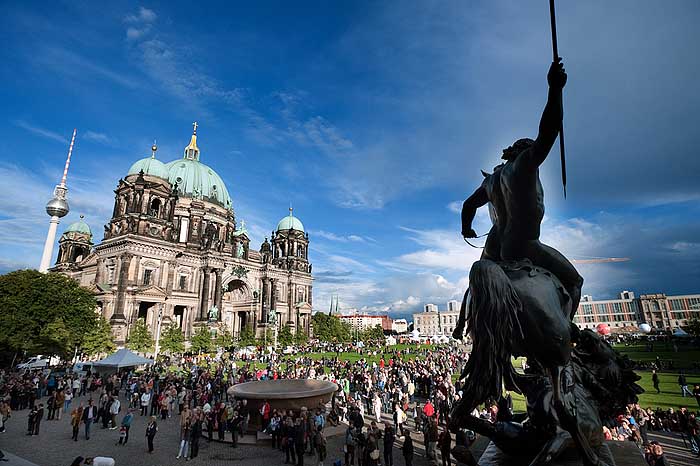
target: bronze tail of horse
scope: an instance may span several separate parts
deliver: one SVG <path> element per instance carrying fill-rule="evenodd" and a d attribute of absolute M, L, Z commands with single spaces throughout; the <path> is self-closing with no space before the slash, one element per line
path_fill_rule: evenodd
<path fill-rule="evenodd" d="M 512 365 L 511 359 L 516 342 L 522 341 L 523 335 L 519 317 L 522 312 L 522 304 L 509 279 L 499 265 L 492 261 L 483 259 L 473 264 L 470 273 L 470 284 L 471 294 L 467 319 L 467 333 L 472 335 L 473 347 L 471 355 L 462 374 L 462 378 L 466 378 L 463 390 L 463 398 L 470 411 L 487 400 L 496 400 L 501 396 L 504 383 L 508 389 L 520 392 L 515 381 L 515 371 Z"/>

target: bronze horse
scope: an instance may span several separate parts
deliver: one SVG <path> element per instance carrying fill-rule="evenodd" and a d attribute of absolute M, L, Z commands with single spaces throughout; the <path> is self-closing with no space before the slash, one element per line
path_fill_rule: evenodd
<path fill-rule="evenodd" d="M 582 334 L 570 320 L 572 301 L 559 280 L 548 271 L 526 260 L 500 263 L 483 259 L 474 263 L 470 272 L 470 283 L 463 307 L 466 312 L 467 331 L 472 340 L 473 350 L 461 376 L 464 381 L 462 398 L 450 414 L 451 429 L 468 428 L 491 438 L 501 451 L 515 455 L 533 465 L 548 463 L 573 442 L 587 465 L 605 465 L 595 450 L 603 441 L 598 402 L 601 393 L 591 389 L 597 378 L 597 363 L 617 367 L 619 376 L 623 371 L 612 348 L 591 332 Z M 527 418 L 519 422 L 501 413 L 496 424 L 471 416 L 472 411 L 482 403 L 500 400 L 503 387 L 524 394 L 527 399 Z M 526 374 L 518 374 L 512 366 L 513 356 L 526 356 L 530 368 Z M 635 385 L 631 390 L 618 394 L 619 403 L 612 403 L 616 409 L 635 398 L 640 389 Z M 589 352 L 575 350 L 574 345 L 583 335 Z M 628 379 L 634 382 L 634 373 Z"/>

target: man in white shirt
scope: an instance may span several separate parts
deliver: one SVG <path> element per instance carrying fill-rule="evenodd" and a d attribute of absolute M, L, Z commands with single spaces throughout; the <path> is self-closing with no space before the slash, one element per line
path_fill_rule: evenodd
<path fill-rule="evenodd" d="M 117 415 L 120 411 L 120 402 L 118 398 L 116 397 L 112 397 L 112 402 L 109 409 L 109 413 L 111 417 L 111 425 L 110 430 L 118 429 L 117 428 L 116 417 Z"/>
<path fill-rule="evenodd" d="M 144 392 L 141 396 L 141 415 L 143 416 L 148 414 L 148 409 L 150 402 L 150 396 L 151 396 L 149 392 Z"/>
<path fill-rule="evenodd" d="M 115 466 L 115 459 L 108 457 L 103 457 L 100 456 L 96 457 L 90 457 L 86 458 L 84 463 L 85 465 L 100 466 Z"/>

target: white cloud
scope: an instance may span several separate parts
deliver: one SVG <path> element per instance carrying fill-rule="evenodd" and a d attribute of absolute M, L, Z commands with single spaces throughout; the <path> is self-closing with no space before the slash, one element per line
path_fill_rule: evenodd
<path fill-rule="evenodd" d="M 359 235 L 350 234 L 352 235 L 338 235 L 334 233 L 321 230 L 311 230 L 308 234 L 331 241 L 338 242 L 348 243 L 349 242 L 357 242 L 355 243 L 363 242 L 372 241 L 371 238 L 367 238 Z"/>
<path fill-rule="evenodd" d="M 138 14 L 133 14 L 127 15 L 124 20 L 128 23 L 150 23 L 156 20 L 157 14 L 153 10 L 143 7 L 139 7 Z"/>
<path fill-rule="evenodd" d="M 103 133 L 91 131 L 92 130 L 87 130 L 82 135 L 84 139 L 88 140 L 107 145 L 111 143 L 112 141 L 110 137 Z"/>
<path fill-rule="evenodd" d="M 66 144 L 68 143 L 68 139 L 56 132 L 43 128 L 30 124 L 23 120 L 15 120 L 15 125 L 36 135 L 59 142 Z"/>

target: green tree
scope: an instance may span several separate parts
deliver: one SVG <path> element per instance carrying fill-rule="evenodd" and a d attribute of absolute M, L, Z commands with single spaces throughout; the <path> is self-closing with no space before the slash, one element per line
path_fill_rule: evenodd
<path fill-rule="evenodd" d="M 116 346 L 114 342 L 111 327 L 107 319 L 103 317 L 98 317 L 96 326 L 90 331 L 86 333 L 82 341 L 81 350 L 84 355 L 92 356 L 103 353 L 110 353 L 116 350 Z"/>
<path fill-rule="evenodd" d="M 304 344 L 308 342 L 308 336 L 304 330 L 300 329 L 298 329 L 294 335 L 294 343 L 298 345 Z"/>
<path fill-rule="evenodd" d="M 254 345 L 256 341 L 255 336 L 252 330 L 248 325 L 240 331 L 238 341 L 239 346 L 249 346 Z"/>
<path fill-rule="evenodd" d="M 224 332 L 218 334 L 215 340 L 217 348 L 228 348 L 232 346 L 234 341 L 233 337 L 231 333 L 228 329 L 225 329 Z"/>
<path fill-rule="evenodd" d="M 213 344 L 212 337 L 209 331 L 206 327 L 202 326 L 197 329 L 196 333 L 192 336 L 191 343 L 191 350 L 198 353 L 201 352 L 208 352 L 212 350 Z"/>
<path fill-rule="evenodd" d="M 32 354 L 57 354 L 63 356 L 72 355 L 74 349 L 81 344 L 85 335 L 97 325 L 97 303 L 92 292 L 79 286 L 76 281 L 62 274 L 54 273 L 43 274 L 35 270 L 20 270 L 0 276 L 0 346 L 15 352 L 26 352 Z"/>
<path fill-rule="evenodd" d="M 264 346 L 266 343 L 268 346 L 272 346 L 274 342 L 274 332 L 272 328 L 266 328 L 265 331 L 264 336 L 261 338 L 257 339 L 256 344 L 260 346 Z"/>
<path fill-rule="evenodd" d="M 685 331 L 689 334 L 695 336 L 700 336 L 700 319 L 696 317 L 689 320 L 688 320 L 687 324 L 684 328 Z"/>
<path fill-rule="evenodd" d="M 372 327 L 366 329 L 362 332 L 361 337 L 364 341 L 378 341 L 383 343 L 385 338 L 382 326 L 377 324 L 376 326 Z"/>
<path fill-rule="evenodd" d="M 127 341 L 127 347 L 135 351 L 143 353 L 154 351 L 154 341 L 152 335 L 147 327 L 144 319 L 141 318 L 136 320 L 130 331 Z"/>
<path fill-rule="evenodd" d="M 343 321 L 336 316 L 318 312 L 312 316 L 312 321 L 313 333 L 315 337 L 322 341 L 331 342 L 347 342 L 352 340 L 352 330 L 349 324 Z"/>
<path fill-rule="evenodd" d="M 294 336 L 288 323 L 282 327 L 283 328 L 279 331 L 278 338 L 278 342 L 280 346 L 288 346 L 293 344 L 294 340 Z"/>
<path fill-rule="evenodd" d="M 179 354 L 184 352 L 185 348 L 185 337 L 182 331 L 179 327 L 176 322 L 172 322 L 162 333 L 159 341 L 161 350 L 165 353 L 170 354 Z"/>

